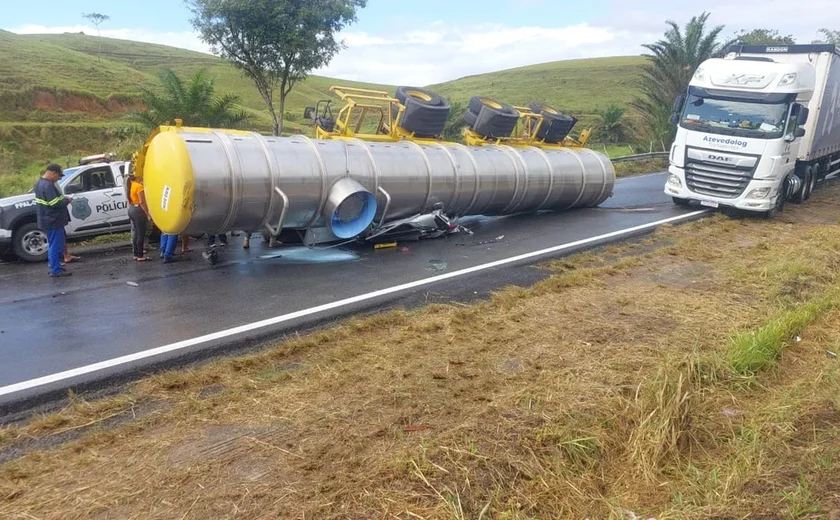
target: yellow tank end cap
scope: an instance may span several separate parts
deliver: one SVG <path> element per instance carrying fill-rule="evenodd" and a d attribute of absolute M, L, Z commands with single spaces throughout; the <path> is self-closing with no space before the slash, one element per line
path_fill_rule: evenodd
<path fill-rule="evenodd" d="M 147 148 L 143 180 L 147 203 L 154 223 L 164 234 L 180 234 L 189 224 L 192 214 L 194 188 L 195 184 L 193 167 L 187 146 L 179 132 L 163 132 L 154 137 Z"/>

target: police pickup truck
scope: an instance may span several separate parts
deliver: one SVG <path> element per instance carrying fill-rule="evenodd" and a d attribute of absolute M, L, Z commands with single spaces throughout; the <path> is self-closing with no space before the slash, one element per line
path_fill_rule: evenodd
<path fill-rule="evenodd" d="M 66 229 L 68 241 L 75 241 L 100 235 L 130 231 L 130 221 L 128 217 L 128 201 L 124 190 L 125 170 L 129 163 L 122 161 L 112 161 L 113 156 L 107 153 L 84 158 L 79 161 L 79 166 L 65 169 L 64 176 L 58 183 L 65 195 L 72 195 L 73 200 L 69 208 L 71 219 Z M 28 262 L 41 262 L 46 260 L 48 247 L 46 233 L 37 227 L 36 208 L 34 192 L 28 194 L 0 199 L 0 255 L 10 250 L 19 258 Z"/>

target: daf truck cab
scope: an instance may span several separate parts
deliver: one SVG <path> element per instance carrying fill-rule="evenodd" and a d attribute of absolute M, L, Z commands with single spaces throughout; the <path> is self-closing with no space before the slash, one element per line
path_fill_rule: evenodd
<path fill-rule="evenodd" d="M 760 212 L 773 219 L 788 200 L 799 204 L 808 200 L 820 181 L 837 174 L 840 167 L 840 82 L 839 49 L 832 45 L 738 46 L 730 47 L 725 58 L 707 60 L 695 71 L 686 94 L 676 100 L 672 120 L 678 127 L 670 152 L 669 176 L 664 191 L 679 205 L 697 203 L 712 208 L 729 207 L 752 212 Z"/>

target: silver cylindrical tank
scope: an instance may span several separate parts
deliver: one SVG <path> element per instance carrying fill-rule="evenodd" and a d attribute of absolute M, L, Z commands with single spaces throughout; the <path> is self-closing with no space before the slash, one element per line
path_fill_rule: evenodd
<path fill-rule="evenodd" d="M 449 215 L 499 215 L 596 206 L 612 195 L 615 179 L 613 165 L 604 155 L 589 149 L 546 149 L 492 145 L 469 147 L 455 143 L 369 142 L 356 139 L 314 140 L 304 136 L 268 137 L 253 133 L 186 128 L 158 134 L 147 145 L 143 178 L 152 217 L 163 233 L 220 233 L 232 230 L 256 231 L 263 226 L 302 229 L 328 226 L 340 239 L 367 227 L 369 221 L 393 220 L 429 211 L 439 202 Z"/>

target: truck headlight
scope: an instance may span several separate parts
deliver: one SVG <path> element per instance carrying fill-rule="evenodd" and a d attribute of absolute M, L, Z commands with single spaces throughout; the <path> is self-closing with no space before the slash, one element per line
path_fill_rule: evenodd
<path fill-rule="evenodd" d="M 699 67 L 696 71 L 694 75 L 694 80 L 695 80 L 699 82 L 703 82 L 705 79 L 705 72 L 703 68 Z"/>
<path fill-rule="evenodd" d="M 682 187 L 682 183 L 680 179 L 677 175 L 673 174 L 670 174 L 667 184 L 671 186 L 680 188 Z"/>
<path fill-rule="evenodd" d="M 759 188 L 753 190 L 749 192 L 746 198 L 751 199 L 763 199 L 767 197 L 771 191 L 771 187 L 765 187 Z"/>
<path fill-rule="evenodd" d="M 796 73 L 790 73 L 783 75 L 777 86 L 782 87 L 787 86 L 792 84 L 796 81 L 797 75 Z"/>

